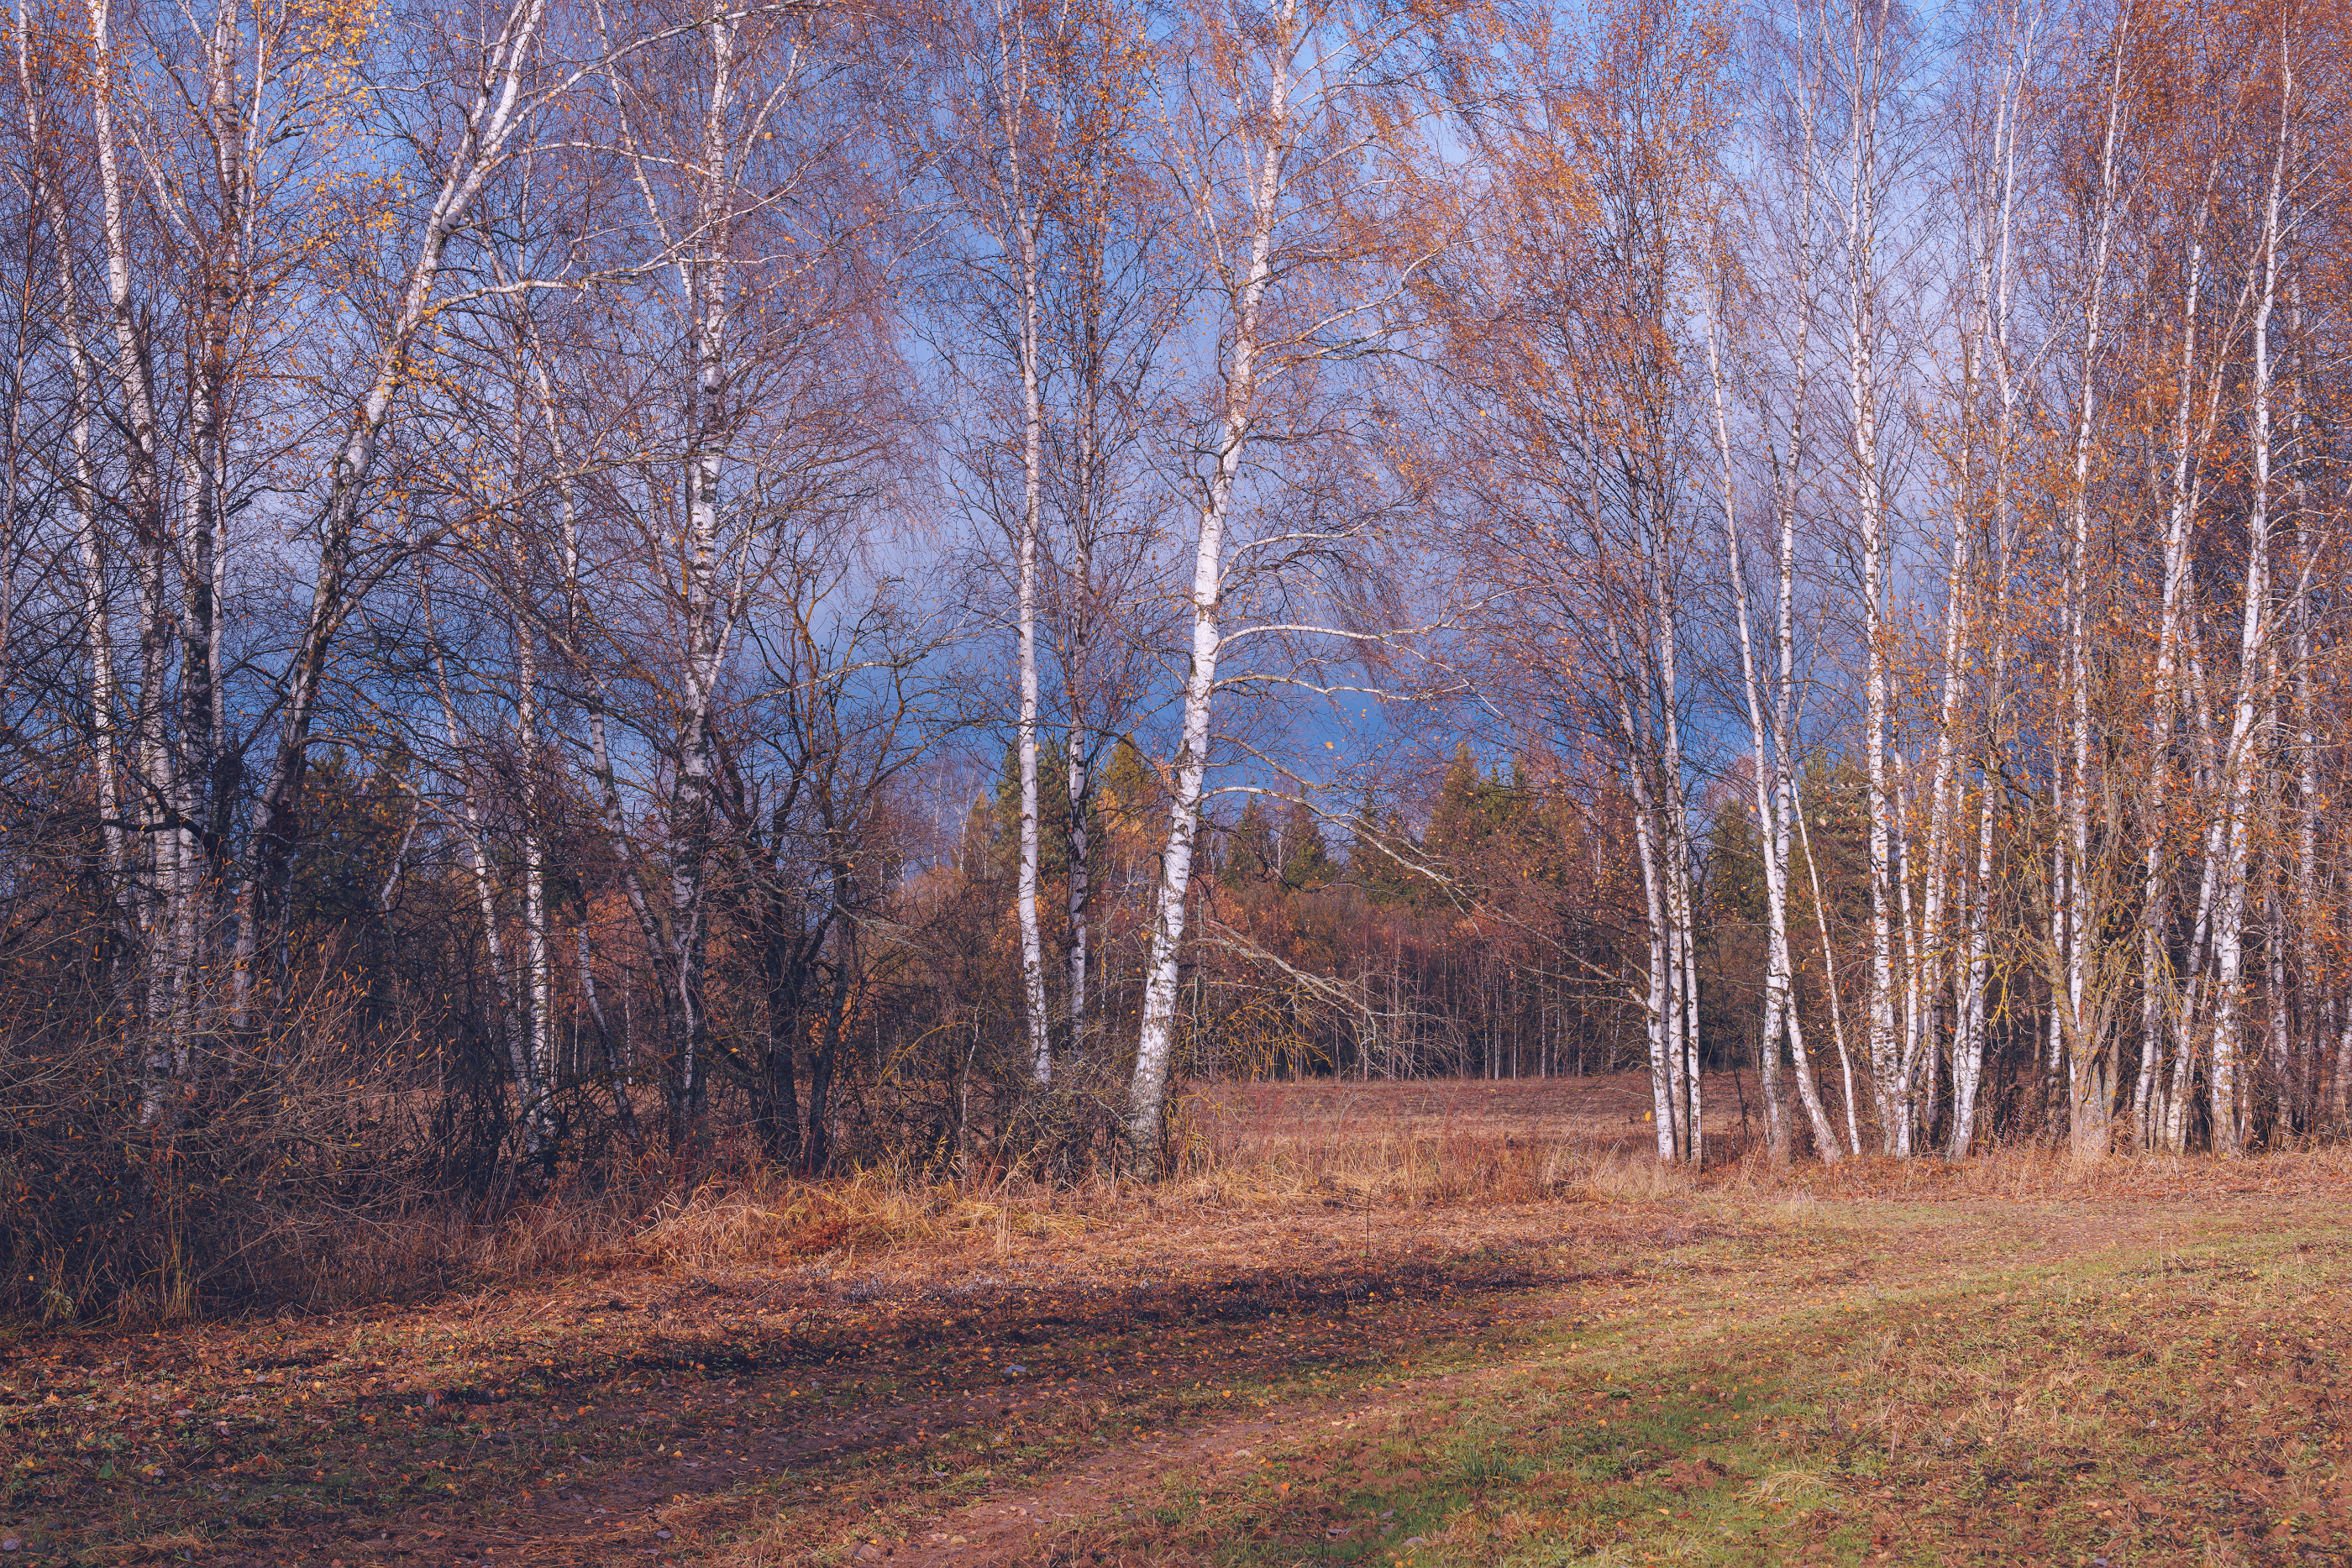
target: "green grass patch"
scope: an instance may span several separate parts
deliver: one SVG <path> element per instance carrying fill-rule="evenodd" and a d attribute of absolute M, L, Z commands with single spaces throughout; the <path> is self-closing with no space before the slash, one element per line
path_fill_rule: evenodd
<path fill-rule="evenodd" d="M 2189 1563 L 2341 1561 L 2352 1554 L 2343 1311 L 2352 1262 L 2329 1233 L 2239 1235 L 2022 1268 L 1993 1250 L 1915 1289 L 1757 1301 L 1752 1241 L 1716 1249 L 1721 1278 L 1666 1292 L 1658 1270 L 1626 1291 L 1608 1322 L 1554 1323 L 1485 1375 L 1391 1402 L 1356 1426 L 1298 1437 L 1241 1492 L 1170 1546 L 1241 1568 L 1306 1561 L 1521 1568 L 1572 1563 Z M 1832 1232 L 1814 1239 L 1850 1249 L 1866 1238 Z"/>

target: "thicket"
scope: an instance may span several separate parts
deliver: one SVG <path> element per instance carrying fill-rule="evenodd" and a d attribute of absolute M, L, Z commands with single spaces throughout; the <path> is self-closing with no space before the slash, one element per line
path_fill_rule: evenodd
<path fill-rule="evenodd" d="M 1723 1161 L 1706 1095 L 1729 1069 L 1764 1161 L 1969 1154 L 1985 1139 L 2219 1157 L 2341 1132 L 2352 1097 L 2345 371 L 2352 47 L 2343 7 L 2230 0 L 1959 6 L 1620 0 L 1579 14 L 1456 4 L 694 5 L 527 0 L 501 8 L 228 0 L 207 14 L 94 3 L 15 12 L 0 122 L 0 1311 L 172 1312 L 362 1291 L 426 1273 L 439 1239 L 555 1200 L 637 1213 L 719 1173 L 1083 1184 L 1164 1174 L 1173 1083 L 1234 1077 L 1531 1077 L 1645 1071 L 1659 1160 Z"/>

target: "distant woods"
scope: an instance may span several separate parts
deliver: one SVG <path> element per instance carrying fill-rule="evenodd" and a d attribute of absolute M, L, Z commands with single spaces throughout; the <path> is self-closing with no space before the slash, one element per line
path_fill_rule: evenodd
<path fill-rule="evenodd" d="M 2294 2 L 1765 5 L 1627 0 L 1565 13 L 1320 0 L 906 5 L 71 4 L 10 15 L 0 158 L 0 1301 L 47 1315 L 278 1296 L 421 1225 L 578 1195 L 624 1206 L 751 1163 L 806 1176 L 884 1163 L 916 1179 L 1150 1177 L 1182 1153 L 1185 1082 L 1218 1075 L 1649 1074 L 1648 1139 L 1662 1160 L 1966 1156 L 1988 1139 L 2226 1156 L 2342 1131 L 2352 1085 L 2352 868 L 2346 803 L 2346 16 Z M 1734 1145 L 1703 1092 L 1733 1073 Z"/>

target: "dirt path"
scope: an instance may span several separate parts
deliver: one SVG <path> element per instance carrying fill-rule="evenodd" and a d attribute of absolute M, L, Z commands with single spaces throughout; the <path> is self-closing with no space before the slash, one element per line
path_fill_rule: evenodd
<path fill-rule="evenodd" d="M 1032 1563 L 1126 1563 L 1118 1538 L 1178 1491 L 1198 1500 L 1249 1488 L 1275 1455 L 1294 1456 L 1335 1434 L 1394 1426 L 1402 1411 L 1444 1400 L 1476 1405 L 1484 1389 L 1526 1376 L 1524 1363 L 1410 1378 L 1385 1393 L 1284 1405 L 1234 1419 L 1118 1441 L 1029 1485 L 1008 1487 L 922 1520 L 901 1547 L 874 1536 L 858 1556 L 920 1568 L 1009 1568 Z M 2142 1251 L 2190 1241 L 2215 1225 L 2210 1206 L 2171 1206 L 2121 1213 L 2070 1203 L 2000 1206 L 1994 1214 L 1876 1217 L 1881 1223 L 1849 1239 L 1900 1241 L 1899 1270 L 1893 1251 L 1847 1257 L 1841 1267 L 1790 1280 L 1778 1269 L 1724 1270 L 1698 1288 L 1676 1291 L 1671 1348 L 1685 1350 L 1710 1334 L 1769 1333 L 1786 1314 L 1812 1315 L 1880 1297 L 1888 1290 L 1926 1297 L 1984 1278 L 1989 1268 L 2047 1268 L 2095 1254 Z M 1656 1280 L 1632 1281 L 1623 1270 L 1596 1270 L 1565 1281 L 1530 1289 L 1506 1305 L 1496 1322 L 1555 1322 L 1592 1306 L 1596 1291 L 1654 1294 Z M 1422 1543 L 1401 1531 L 1391 1512 L 1328 1527 L 1326 1539 L 1391 1547 Z M 1667 1226 L 1651 1239 L 1665 1249 L 1732 1234 L 1716 1228 Z M 1783 1288 L 1770 1305 L 1745 1288 L 1776 1272 Z M 1572 1370 L 1576 1357 L 1554 1354 L 1547 1364 Z M 1136 1563 L 1175 1559 L 1146 1552 Z"/>
<path fill-rule="evenodd" d="M 1360 1218 L 1344 1213 L 1235 1227 L 1237 1256 L 1140 1280 L 1053 1269 L 780 1291 L 775 1280 L 593 1281 L 474 1305 L 431 1354 L 399 1313 L 286 1331 L 268 1366 L 255 1336 L 190 1334 L 170 1381 L 123 1356 L 122 1341 L 95 1341 L 80 1364 L 52 1363 L 47 1396 L 13 1369 L 6 1393 L 37 1396 L 0 1432 L 26 1453 L 0 1535 L 25 1537 L 6 1563 L 97 1563 L 587 1565 L 806 1562 L 811 1552 L 919 1564 L 1181 1561 L 1171 1549 L 1127 1553 L 1174 1497 L 1197 1509 L 1268 1491 L 1277 1467 L 1436 1405 L 1482 1400 L 1529 1376 L 1527 1347 L 1540 1343 L 1543 1376 L 1583 1377 L 1811 1316 L 1869 1307 L 2120 1248 L 2158 1254 L 2214 1234 L 2336 1212 L 2326 1200 L 2208 1192 L 2157 1200 L 1907 1202 L 1706 1201 L 1539 1207 L 1394 1228 L 1394 1251 L 1359 1252 Z M 1324 1508 L 1331 1542 L 1402 1540 L 1401 1521 Z"/>
<path fill-rule="evenodd" d="M 1172 1474 L 1238 1462 L 1251 1443 L 1360 1400 L 1287 1401 L 1230 1418 L 1201 1422 L 1200 1400 L 1226 1397 L 1352 1360 L 1378 1365 L 1378 1354 L 1507 1331 L 1528 1313 L 1535 1274 L 1523 1264 L 1490 1260 L 1476 1271 L 1392 1259 L 1332 1274 L 1228 1280 L 1197 1292 L 1156 1289 L 1051 1321 L 1032 1314 L 1013 1333 L 1032 1344 L 992 1358 L 992 1378 L 927 1399 L 891 1401 L 780 1432 L 749 1432 L 741 1448 L 685 1484 L 676 1467 L 614 1475 L 595 1491 L 580 1494 L 569 1519 L 542 1514 L 535 1535 L 512 1535 L 494 1560 L 531 1564 L 598 1561 L 615 1548 L 663 1554 L 697 1552 L 773 1499 L 761 1493 L 736 1500 L 716 1496 L 740 1483 L 890 1458 L 934 1480 L 947 1478 L 916 1457 L 938 1452 L 975 1428 L 1061 1438 L 1063 1456 L 1019 1485 L 954 1510 L 958 1527 L 900 1528 L 867 1542 L 867 1559 L 1016 1562 L 1042 1528 L 1117 1518 L 1124 1500 L 1138 1506 Z M 1103 1341 L 1206 1322 L 1234 1331 L 1223 1354 L 1187 1366 L 1224 1385 L 1171 1412 L 1151 1405 L 1158 1390 L 1143 1380 L 1067 1376 L 1073 1366 L 1103 1351 Z M 1277 1343 L 1264 1323 L 1288 1325 L 1313 1319 L 1322 1341 L 1305 1355 Z"/>
<path fill-rule="evenodd" d="M 394 1310 L 284 1327 L 196 1330 L 173 1342 L 70 1337 L 0 1361 L 1 1458 L 19 1453 L 15 1497 L 0 1506 L 0 1538 L 22 1540 L 5 1563 L 289 1564 L 345 1563 L 579 1564 L 698 1558 L 783 1509 L 810 1528 L 842 1534 L 870 1512 L 932 1490 L 946 1464 L 999 1473 L 1055 1464 L 1133 1427 L 1198 1416 L 1212 1375 L 1244 1397 L 1308 1370 L 1384 1363 L 1400 1347 L 1477 1332 L 1501 1297 L 1550 1276 L 1558 1213 L 1482 1217 L 1486 1249 L 1465 1259 L 1435 1246 L 1363 1256 L 1348 1213 L 1284 1218 L 1251 1269 L 1215 1257 L 1181 1275 L 1012 1266 L 909 1279 L 831 1278 L 790 1295 L 767 1280 L 614 1279 L 452 1305 L 432 1319 Z M 1296 1326 L 1313 1321 L 1316 1343 L 1302 1348 Z"/>

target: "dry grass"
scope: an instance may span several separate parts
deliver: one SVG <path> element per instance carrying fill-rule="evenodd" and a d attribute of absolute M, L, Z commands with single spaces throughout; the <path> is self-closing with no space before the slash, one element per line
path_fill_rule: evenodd
<path fill-rule="evenodd" d="M 1932 1155 L 1907 1160 L 1871 1155 L 1830 1166 L 1804 1163 L 1776 1173 L 1751 1158 L 1713 1184 L 1784 1192 L 1792 1199 L 1893 1202 L 2174 1197 L 2211 1193 L 2290 1198 L 2315 1186 L 2332 1186 L 2352 1177 L 2352 1147 L 2334 1145 L 2280 1151 L 2221 1164 L 2202 1155 L 2120 1154 L 2087 1162 L 2049 1146 L 2021 1145 L 1988 1149 L 1958 1165 Z"/>
<path fill-rule="evenodd" d="M 1232 1207 L 1276 1207 L 1341 1194 L 1388 1206 L 1657 1197 L 1691 1191 L 1695 1177 L 1654 1159 L 1646 1076 L 1622 1075 L 1581 1080 L 1377 1083 L 1258 1083 L 1219 1085 L 1197 1091 L 1187 1099 L 1175 1198 Z M 1739 1118 L 1718 1110 L 1706 1129 L 1715 1139 L 1737 1139 Z M 1706 1086 L 1714 1104 L 1724 1108 L 1733 1085 L 1727 1077 Z"/>
<path fill-rule="evenodd" d="M 682 1196 L 665 1198 L 625 1231 L 605 1212 L 582 1217 L 558 1197 L 519 1215 L 503 1232 L 472 1239 L 481 1267 L 527 1272 L 568 1257 L 622 1257 L 698 1270 L 787 1259 L 862 1256 L 874 1264 L 900 1250 L 963 1252 L 978 1242 L 1002 1253 L 1013 1240 L 1099 1234 L 1147 1218 L 1159 1228 L 1365 1206 L 1380 1209 L 1508 1206 L 1559 1200 L 1633 1201 L 1690 1195 L 1701 1181 L 1650 1154 L 1646 1078 L 1624 1077 L 1491 1083 L 1232 1084 L 1196 1087 L 1181 1099 L 1171 1179 L 1146 1185 L 1104 1176 L 1059 1186 L 1015 1176 L 976 1184 L 925 1181 L 886 1166 L 811 1183 L 761 1169 L 706 1179 Z M 1740 1124 L 1733 1108 L 1709 1134 L 1734 1140 Z M 1729 1079 L 1710 1086 L 1721 1103 L 1732 1098 Z"/>
<path fill-rule="evenodd" d="M 514 1282 L 588 1261 L 643 1263 L 697 1272 L 814 1260 L 912 1273 L 979 1251 L 1003 1257 L 1018 1243 L 1092 1238 L 1088 1249 L 1144 1221 L 1162 1235 L 1342 1209 L 1462 1211 L 1562 1202 L 1612 1204 L 1716 1200 L 1801 1222 L 1825 1203 L 2166 1197 L 2210 1191 L 2282 1197 L 2352 1179 L 2352 1147 L 2276 1153 L 2220 1169 L 2203 1156 L 2121 1155 L 2086 1164 L 2052 1147 L 1993 1147 L 1965 1162 L 1870 1157 L 1774 1169 L 1749 1143 L 1738 1082 L 1727 1075 L 1707 1081 L 1709 1145 L 1729 1155 L 1700 1174 L 1654 1158 L 1645 1074 L 1598 1078 L 1445 1082 L 1254 1082 L 1193 1086 L 1181 1100 L 1172 1177 L 1150 1186 L 1103 1176 L 1059 1186 L 1016 1175 L 979 1183 L 935 1182 L 885 1166 L 811 1183 L 748 1160 L 650 1200 L 639 1191 L 546 1196 L 490 1224 L 422 1213 L 355 1250 L 352 1281 L 451 1276 Z"/>
<path fill-rule="evenodd" d="M 896 1248 L 950 1246 L 1063 1233 L 1078 1227 L 1077 1216 L 1099 1212 L 1122 1195 L 1113 1183 L 1072 1191 L 1019 1180 L 983 1189 L 914 1181 L 889 1170 L 867 1170 L 818 1184 L 765 1173 L 705 1181 L 681 1197 L 664 1200 L 627 1241 L 626 1256 L 676 1269 L 709 1270 L 740 1263 L 866 1253 L 869 1259 Z"/>
<path fill-rule="evenodd" d="M 756 1561 L 837 1562 L 879 1531 L 907 1550 L 942 1508 L 986 1508 L 1002 1487 L 1062 1485 L 1107 1563 L 1238 1561 L 1290 1563 L 1361 1512 L 1367 1488 L 1446 1564 L 1876 1560 L 1924 1505 L 1987 1563 L 2098 1542 L 2103 1476 L 2169 1467 L 2142 1507 L 2143 1561 L 2189 1561 L 2171 1518 L 2267 1526 L 2283 1507 L 2333 1521 L 2346 1508 L 2327 1394 L 2342 1376 L 2331 1323 L 2352 1259 L 2331 1228 L 2352 1187 L 2352 1153 L 2318 1149 L 2231 1163 L 1995 1150 L 1969 1162 L 1862 1160 L 1780 1170 L 1738 1153 L 1696 1175 L 1649 1155 L 1646 1084 L 1633 1078 L 1524 1083 L 1238 1085 L 1187 1096 L 1178 1173 L 1161 1184 L 933 1184 L 879 1169 L 812 1185 L 745 1167 L 672 1190 L 665 1172 L 629 1190 L 546 1196 L 491 1223 L 427 1212 L 350 1238 L 345 1288 L 409 1271 L 410 1300 L 354 1312 L 128 1334 L 96 1326 L 0 1340 L 1 1525 L 97 1545 L 94 1525 L 136 1562 L 173 1522 L 215 1521 L 233 1496 L 242 1564 L 331 1559 L 394 1533 L 428 1562 L 448 1562 L 459 1526 L 533 1567 L 641 1561 L 656 1522 L 678 1540 L 740 1541 Z M 1196 1475 L 1139 1438 L 1290 1411 L 1284 1427 L 1243 1439 L 1288 1475 L 1205 1460 Z M 1342 1423 L 1376 1406 L 1394 1451 L 1327 1464 Z M 1139 1509 L 1217 1487 L 1166 1517 L 1106 1507 L 1093 1476 L 1118 1461 Z M 1738 1140 L 1737 1090 L 1710 1085 L 1715 1147 Z M 739 1453 L 752 1412 L 761 1455 L 738 1489 L 713 1469 Z M 545 1517 L 550 1478 L 588 1497 Z M 893 1408 L 936 1423 L 894 1430 Z"/>
<path fill-rule="evenodd" d="M 909 1278 L 977 1253 L 1001 1258 L 1036 1241 L 1090 1269 L 1137 1226 L 1219 1257 L 1238 1218 L 1266 1224 L 1337 1210 L 1412 1211 L 1442 1221 L 1459 1242 L 1480 1224 L 1475 1215 L 1556 1203 L 1718 1202 L 1801 1223 L 1826 1204 L 2158 1198 L 2204 1191 L 2278 1197 L 2352 1179 L 2352 1147 L 2274 1153 L 2220 1168 L 2203 1156 L 2121 1155 L 2088 1164 L 2040 1145 L 1994 1147 L 1964 1162 L 1872 1157 L 1773 1169 L 1751 1144 L 1738 1082 L 1727 1075 L 1707 1081 L 1709 1167 L 1701 1174 L 1654 1158 L 1645 1074 L 1580 1079 L 1360 1083 L 1327 1081 L 1194 1085 L 1180 1098 L 1173 1176 L 1150 1186 L 1105 1176 L 1058 1186 L 1017 1175 L 976 1183 L 940 1182 L 884 1166 L 814 1182 L 782 1176 L 742 1150 L 725 1149 L 688 1186 L 660 1167 L 597 1192 L 560 1189 L 493 1212 L 419 1200 L 400 1210 L 352 1218 L 310 1276 L 301 1308 L 325 1311 L 551 1279 L 581 1266 L 645 1265 L 699 1272 L 816 1262 Z"/>
<path fill-rule="evenodd" d="M 1561 1201 L 1636 1201 L 1689 1196 L 1702 1181 L 1651 1155 L 1646 1078 L 1623 1077 L 1495 1083 L 1239 1084 L 1196 1087 L 1181 1103 L 1175 1174 L 1156 1185 L 1102 1176 L 1058 1186 L 1017 1174 L 973 1183 L 931 1181 L 886 1166 L 815 1182 L 791 1177 L 748 1157 L 727 1159 L 682 1191 L 666 1190 L 658 1172 L 634 1186 L 585 1194 L 557 1190 L 487 1219 L 461 1210 L 424 1208 L 354 1230 L 323 1306 L 456 1285 L 515 1284 L 581 1265 L 640 1264 L 698 1272 L 810 1260 L 909 1265 L 980 1249 L 1003 1254 L 1017 1242 L 1108 1233 L 1146 1219 L 1160 1228 L 1344 1208 L 1455 1208 Z M 1709 1085 L 1721 1109 L 1709 1135 L 1736 1142 L 1740 1124 L 1729 1078 Z"/>

